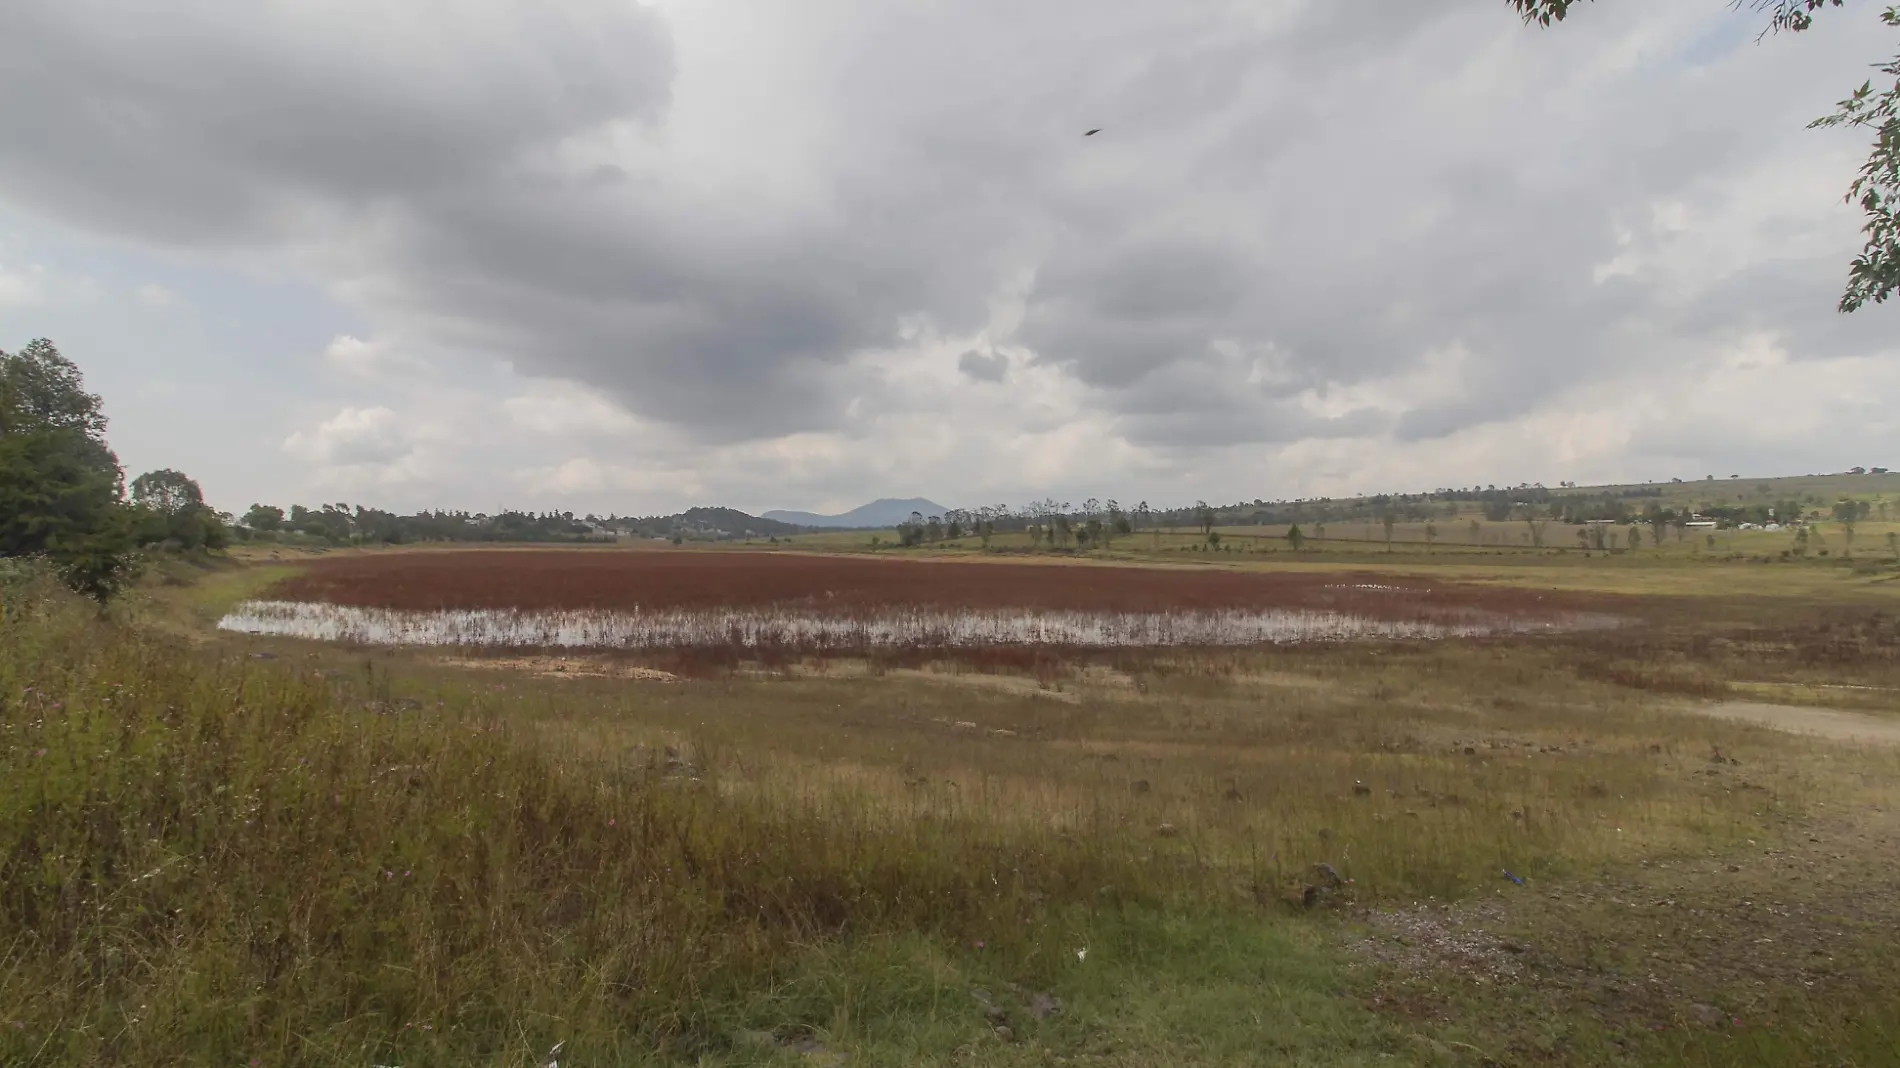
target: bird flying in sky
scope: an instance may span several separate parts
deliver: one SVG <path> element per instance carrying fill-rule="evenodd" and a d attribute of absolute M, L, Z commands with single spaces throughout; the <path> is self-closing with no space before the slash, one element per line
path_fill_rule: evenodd
<path fill-rule="evenodd" d="M 1102 131 L 1099 128 L 1086 131 L 1084 135 L 1086 137 L 1092 136 Z"/>

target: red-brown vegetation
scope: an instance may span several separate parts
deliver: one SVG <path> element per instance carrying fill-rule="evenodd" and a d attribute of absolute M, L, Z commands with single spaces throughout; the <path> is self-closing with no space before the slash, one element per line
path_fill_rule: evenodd
<path fill-rule="evenodd" d="M 682 609 L 805 606 L 846 614 L 889 606 L 953 609 L 1035 609 L 1122 612 L 1277 608 L 1327 610 L 1377 618 L 1405 618 L 1462 609 L 1511 614 L 1610 610 L 1612 599 L 1438 582 L 1366 573 L 1276 572 L 1174 567 L 1084 566 L 727 552 L 509 550 L 486 552 L 416 552 L 332 557 L 317 561 L 270 591 L 271 598 L 394 609 Z"/>

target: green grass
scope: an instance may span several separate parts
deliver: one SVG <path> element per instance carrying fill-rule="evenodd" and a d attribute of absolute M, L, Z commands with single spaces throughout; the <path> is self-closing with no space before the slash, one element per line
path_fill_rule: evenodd
<path fill-rule="evenodd" d="M 679 683 L 537 676 L 413 655 L 205 636 L 210 618 L 278 577 L 267 568 L 178 571 L 135 610 L 106 621 L 64 595 L 10 589 L 0 630 L 0 1064 L 509 1065 L 562 1064 L 946 1064 L 1012 1065 L 1475 1064 L 1547 1007 L 1476 996 L 1443 1020 L 1373 1010 L 1345 925 L 1290 905 L 1320 859 L 1339 867 L 1362 905 L 1487 898 L 1506 867 L 1541 884 L 1774 838 L 1824 805 L 1891 796 L 1891 759 L 1668 711 L 1685 694 L 1718 693 L 1735 664 L 1798 677 L 1815 654 L 1829 678 L 1881 682 L 1892 672 L 1892 637 L 1877 620 L 1804 638 L 1810 622 L 1725 651 L 1694 639 L 1714 628 L 1779 620 L 1789 605 L 1695 616 L 1605 644 L 1514 642 L 1148 654 L 1017 666 L 895 663 L 747 665 Z M 1697 1063 L 1706 1051 L 1578 1014 L 1570 1063 Z M 1789 1017 L 1845 1052 L 1895 1032 Z M 1011 1013 L 1007 1039 L 991 1030 L 973 987 Z M 1062 998 L 1064 1013 L 1038 1021 L 1021 1006 L 1038 992 Z M 1764 1066 L 1805 1063 L 1792 1045 L 1751 1054 Z M 1708 773 L 1712 748 L 1741 763 Z"/>
<path fill-rule="evenodd" d="M 1033 549 L 1025 535 L 1000 534 L 986 551 L 975 538 L 934 544 L 920 549 L 897 549 L 886 535 L 880 554 L 918 558 L 1039 560 L 1069 564 L 1208 567 L 1252 570 L 1359 571 L 1576 592 L 1730 599 L 1739 594 L 1808 601 L 1882 603 L 1900 607 L 1900 564 L 1885 547 L 1886 531 L 1900 532 L 1900 524 L 1862 523 L 1852 558 L 1840 555 L 1845 543 L 1831 522 L 1826 533 L 1829 555 L 1783 560 L 1779 553 L 1792 543 L 1785 533 L 1718 531 L 1715 549 L 1692 539 L 1611 552 L 1577 549 L 1571 529 L 1552 524 L 1545 549 L 1507 542 L 1472 544 L 1449 537 L 1428 549 L 1421 538 L 1394 541 L 1390 551 L 1375 527 L 1373 539 L 1330 535 L 1295 552 L 1284 541 L 1281 528 L 1232 528 L 1219 549 L 1210 552 L 1198 531 L 1167 531 L 1158 538 L 1147 532 L 1116 539 L 1109 548 L 1084 551 Z M 872 551 L 867 533 L 814 535 L 789 548 L 795 551 L 852 553 Z M 1523 524 L 1488 524 L 1513 539 Z M 731 548 L 757 549 L 765 546 L 740 543 Z"/>
<path fill-rule="evenodd" d="M 987 930 L 998 954 L 1028 955 L 1044 928 L 1019 922 L 1030 894 L 1054 902 L 1088 900 L 1104 884 L 1133 902 L 1157 897 L 1168 880 L 1132 866 L 1120 850 L 961 833 L 955 825 L 896 828 L 733 803 L 713 788 L 662 776 L 637 757 L 570 768 L 515 740 L 493 706 L 476 696 L 458 706 L 403 711 L 339 694 L 319 678 L 225 662 L 204 665 L 132 634 L 101 631 L 81 613 L 50 607 L 11 615 L 0 638 L 0 692 L 8 695 L 1 818 L 1 995 L 12 1024 L 0 1033 L 0 1061 L 15 1063 L 214 1060 L 328 1063 L 401 1054 L 409 1043 L 472 1059 L 594 1034 L 689 1053 L 711 1041 L 711 1021 L 693 1006 L 729 999 L 801 946 L 845 933 L 934 932 L 954 944 Z M 404 1033 L 432 1020 L 429 1039 Z"/>

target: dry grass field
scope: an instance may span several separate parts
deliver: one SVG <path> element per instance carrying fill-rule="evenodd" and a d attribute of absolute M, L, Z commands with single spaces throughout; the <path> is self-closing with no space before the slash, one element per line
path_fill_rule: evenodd
<path fill-rule="evenodd" d="M 1327 554 L 1150 554 L 1120 548 L 1089 562 L 895 560 L 677 550 L 339 553 L 168 571 L 120 616 L 105 620 L 26 581 L 6 591 L 0 669 L 0 1064 L 611 1065 L 1900 1064 L 1900 745 L 1900 629 L 1891 570 L 1625 556 L 1444 558 L 1415 551 L 1330 567 Z M 1397 587 L 1402 604 L 1607 614 L 1617 627 L 1401 640 L 1379 637 L 1224 648 L 1037 645 L 986 648 L 542 649 L 341 644 L 215 630 L 249 600 L 299 597 L 432 609 L 479 602 L 500 584 L 520 608 L 667 589 L 712 584 L 717 605 L 809 602 L 801 572 L 843 601 L 1156 609 L 1269 605 L 1366 609 L 1372 586 Z"/>

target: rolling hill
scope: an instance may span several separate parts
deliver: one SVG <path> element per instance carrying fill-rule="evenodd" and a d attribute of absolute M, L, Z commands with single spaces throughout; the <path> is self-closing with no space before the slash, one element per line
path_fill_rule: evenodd
<path fill-rule="evenodd" d="M 926 516 L 943 514 L 947 509 L 943 506 L 922 498 L 900 499 L 883 498 L 838 515 L 827 515 L 798 511 L 775 510 L 764 512 L 761 518 L 806 527 L 840 529 L 873 528 L 890 527 L 907 520 L 913 510 Z"/>

